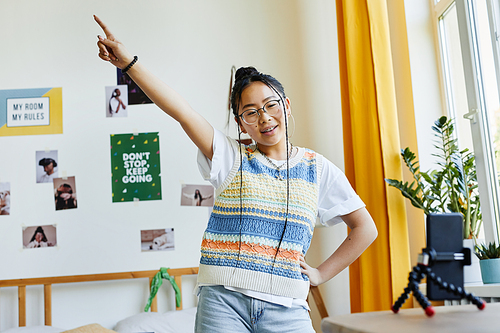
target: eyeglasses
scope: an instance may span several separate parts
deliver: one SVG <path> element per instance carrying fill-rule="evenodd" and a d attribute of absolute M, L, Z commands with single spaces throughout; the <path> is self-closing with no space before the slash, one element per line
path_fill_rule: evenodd
<path fill-rule="evenodd" d="M 251 125 L 257 122 L 261 114 L 259 110 L 262 110 L 269 115 L 273 116 L 277 115 L 281 108 L 280 100 L 271 100 L 265 103 L 263 107 L 258 109 L 253 108 L 244 110 L 239 116 L 246 124 Z"/>

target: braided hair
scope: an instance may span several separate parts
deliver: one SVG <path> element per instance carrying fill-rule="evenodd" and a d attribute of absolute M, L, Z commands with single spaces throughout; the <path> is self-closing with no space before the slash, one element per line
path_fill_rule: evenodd
<path fill-rule="evenodd" d="M 230 92 L 230 99 L 229 103 L 231 107 L 233 115 L 235 116 L 239 125 L 240 125 L 239 111 L 239 105 L 241 100 L 241 96 L 245 88 L 255 82 L 261 82 L 265 84 L 279 96 L 283 106 L 283 112 L 286 113 L 285 102 L 286 96 L 282 84 L 276 79 L 270 75 L 261 73 L 254 67 L 240 67 L 235 74 L 235 81 L 231 91 Z M 287 154 L 287 179 L 287 190 L 285 223 L 283 229 L 274 258 L 272 270 L 274 271 L 274 266 L 283 240 L 287 225 L 288 220 L 289 206 L 289 154 Z M 243 167 L 241 164 L 240 169 L 240 224 L 239 241 L 238 264 L 240 259 L 241 247 L 242 210 L 242 198 L 243 176 Z M 238 126 L 238 139 L 240 146 L 240 163 L 242 163 L 241 131 L 240 126 Z M 285 114 L 286 145 L 287 151 L 289 146 L 288 135 L 288 127 L 287 118 Z"/>

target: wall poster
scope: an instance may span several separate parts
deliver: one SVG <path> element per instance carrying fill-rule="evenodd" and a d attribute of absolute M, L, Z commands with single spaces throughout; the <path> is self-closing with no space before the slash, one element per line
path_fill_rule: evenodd
<path fill-rule="evenodd" d="M 161 174 L 160 163 L 159 140 L 158 132 L 151 133 L 121 134 L 111 135 L 111 146 L 112 202 L 122 202 L 144 200 L 161 200 Z"/>
<path fill-rule="evenodd" d="M 34 89 L 0 90 L 0 136 L 32 135 L 51 134 L 59 134 L 63 133 L 62 107 L 62 88 L 40 88 Z"/>

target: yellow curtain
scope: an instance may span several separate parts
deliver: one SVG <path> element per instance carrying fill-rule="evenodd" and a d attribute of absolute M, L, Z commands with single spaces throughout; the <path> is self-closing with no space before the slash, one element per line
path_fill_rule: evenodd
<path fill-rule="evenodd" d="M 387 310 L 400 295 L 406 287 L 410 264 L 408 232 L 404 199 L 397 190 L 391 189 L 385 184 L 384 178 L 402 179 L 399 132 L 386 0 L 337 0 L 337 15 L 342 102 L 345 162 L 346 174 L 359 195 L 363 199 L 377 226 L 379 233 L 378 238 L 350 268 L 351 312 Z"/>

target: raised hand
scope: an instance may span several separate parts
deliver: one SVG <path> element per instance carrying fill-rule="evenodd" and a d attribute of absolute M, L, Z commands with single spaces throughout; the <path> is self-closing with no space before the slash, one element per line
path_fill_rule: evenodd
<path fill-rule="evenodd" d="M 99 56 L 102 60 L 110 62 L 115 66 L 123 70 L 130 65 L 132 65 L 126 73 L 158 107 L 175 120 L 179 122 L 186 133 L 204 155 L 211 159 L 213 155 L 213 150 L 212 146 L 214 133 L 213 128 L 202 116 L 192 109 L 188 102 L 156 76 L 149 71 L 140 61 L 132 62 L 135 58 L 128 51 L 122 43 L 116 39 L 109 29 L 98 17 L 94 15 L 95 20 L 103 30 L 106 38 L 100 37 L 97 43 L 99 51 Z"/>
<path fill-rule="evenodd" d="M 94 15 L 94 19 L 99 25 L 102 29 L 106 37 L 98 36 L 99 39 L 97 43 L 99 51 L 98 56 L 103 60 L 111 62 L 112 64 L 121 69 L 125 68 L 133 59 L 133 57 L 119 40 L 113 35 L 109 29 L 98 17 Z"/>

